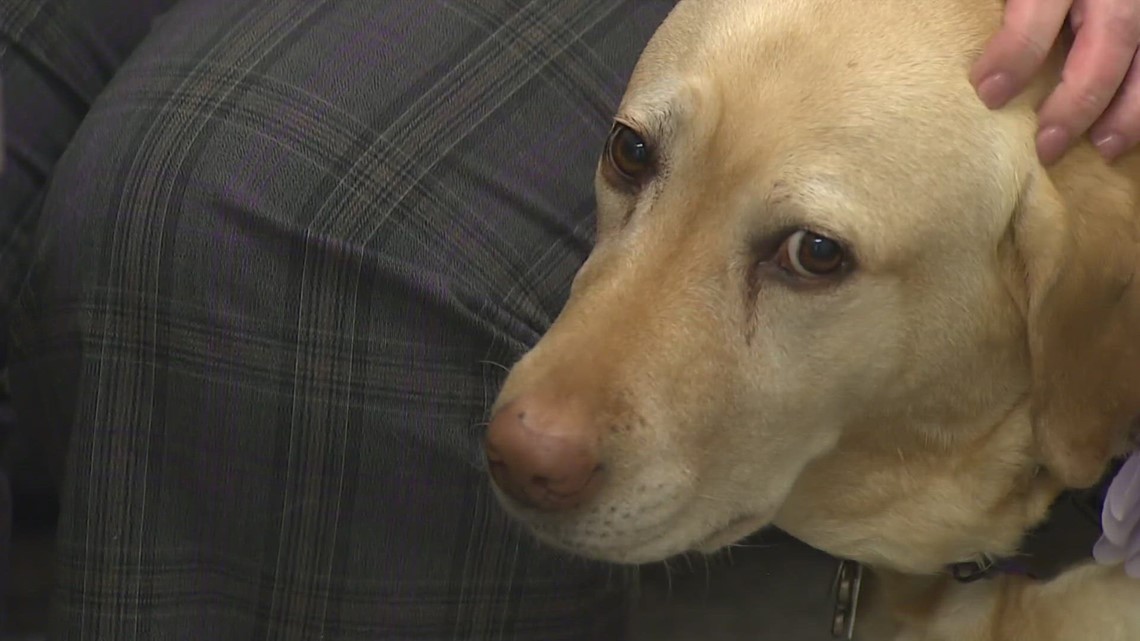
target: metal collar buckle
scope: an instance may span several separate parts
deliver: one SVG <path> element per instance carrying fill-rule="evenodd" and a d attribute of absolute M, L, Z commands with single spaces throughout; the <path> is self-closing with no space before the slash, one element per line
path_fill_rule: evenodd
<path fill-rule="evenodd" d="M 839 638 L 851 641 L 854 635 L 854 629 L 863 575 L 863 566 L 856 562 L 848 560 L 842 560 L 839 565 L 834 582 L 833 589 L 835 597 L 835 606 L 831 633 L 834 638 Z"/>
<path fill-rule="evenodd" d="M 994 559 L 988 555 L 982 555 L 980 560 L 956 563 L 948 566 L 949 572 L 954 579 L 961 583 L 971 583 L 981 579 L 988 578 L 993 575 L 997 568 L 997 565 Z"/>

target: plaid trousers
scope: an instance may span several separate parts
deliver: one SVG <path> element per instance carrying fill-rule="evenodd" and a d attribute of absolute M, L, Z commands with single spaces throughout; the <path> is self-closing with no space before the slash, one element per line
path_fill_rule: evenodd
<path fill-rule="evenodd" d="M 637 55 L 673 3 L 669 0 L 182 0 L 166 13 L 100 91 L 44 183 L 11 307 L 10 343 L 13 390 L 22 427 L 57 453 L 62 495 L 55 639 L 111 640 L 390 639 L 610 640 L 623 638 L 629 572 L 566 557 L 541 547 L 500 512 L 485 478 L 480 442 L 488 407 L 509 365 L 540 337 L 565 300 L 572 276 L 590 249 L 593 227 L 592 173 L 612 115 Z M 7 0 L 0 32 L 11 32 L 10 9 L 45 2 Z M 5 80 L 6 96 L 22 90 Z"/>

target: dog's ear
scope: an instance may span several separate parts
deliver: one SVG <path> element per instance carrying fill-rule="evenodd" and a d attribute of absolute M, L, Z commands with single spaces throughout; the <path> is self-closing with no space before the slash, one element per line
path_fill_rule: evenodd
<path fill-rule="evenodd" d="M 1136 272 L 1140 258 L 1133 187 L 1091 153 L 1080 152 L 1054 169 L 1055 184 L 1042 170 L 1025 187 L 1012 226 L 1014 243 L 1025 273 L 1027 332 L 1032 375 L 1033 427 L 1042 462 L 1053 475 L 1070 487 L 1086 487 L 1096 482 L 1112 458 L 1128 450 L 1136 418 L 1140 415 L 1140 281 Z"/>

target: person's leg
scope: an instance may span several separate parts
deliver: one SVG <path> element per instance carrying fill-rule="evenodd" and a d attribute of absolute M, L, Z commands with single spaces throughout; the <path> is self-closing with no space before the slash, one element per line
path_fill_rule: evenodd
<path fill-rule="evenodd" d="M 13 285 L 23 279 L 28 238 L 39 210 L 40 201 L 55 164 L 88 109 L 119 66 L 149 31 L 153 21 L 177 0 L 5 0 L 0 3 L 0 82 L 3 86 L 0 110 L 3 114 L 3 160 L 0 164 L 0 319 L 8 313 Z"/>
<path fill-rule="evenodd" d="M 60 544 L 59 638 L 126 639 L 619 639 L 623 633 L 623 572 L 564 557 L 540 547 L 500 512 L 486 481 L 479 443 L 488 406 L 508 364 L 535 341 L 563 304 L 573 274 L 589 249 L 593 225 L 592 173 L 613 110 L 639 51 L 672 3 L 665 0 L 424 0 L 417 2 L 183 0 L 118 75 L 86 120 L 57 171 L 44 211 L 33 275 L 22 295 L 13 327 L 18 400 L 41 428 L 70 436 Z"/>
<path fill-rule="evenodd" d="M 86 111 L 117 68 L 148 31 L 152 20 L 175 0 L 6 0 L 0 3 L 0 173 L 0 328 L 6 327 L 15 289 L 26 273 L 30 234 L 38 218 L 43 195 L 55 164 Z M 6 386 L 0 382 L 0 595 L 10 593 L 7 577 L 12 510 L 9 475 L 18 499 L 41 500 L 53 490 L 36 435 L 21 429 L 9 410 Z M 0 329 L 0 369 L 6 361 L 7 331 Z M 0 598 L 0 630 L 6 629 L 2 614 L 4 600 Z"/>

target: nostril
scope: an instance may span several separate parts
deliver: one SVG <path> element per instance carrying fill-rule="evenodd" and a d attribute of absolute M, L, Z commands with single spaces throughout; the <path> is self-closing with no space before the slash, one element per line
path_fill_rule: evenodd
<path fill-rule="evenodd" d="M 572 483 L 577 479 L 583 479 L 583 474 L 574 473 L 566 476 L 555 477 L 539 474 L 534 475 L 533 479 L 537 482 L 545 484 L 563 484 Z M 597 464 L 586 473 L 591 475 L 600 471 L 603 469 L 603 465 Z"/>
<path fill-rule="evenodd" d="M 553 494 L 567 496 L 577 494 L 581 492 L 594 481 L 597 476 L 603 472 L 604 468 L 603 464 L 598 464 L 585 475 L 573 475 L 565 476 L 555 479 L 548 476 L 536 475 L 532 476 L 530 480 L 531 484 Z"/>

